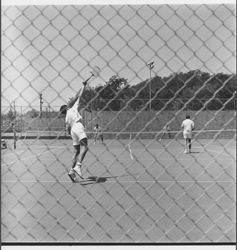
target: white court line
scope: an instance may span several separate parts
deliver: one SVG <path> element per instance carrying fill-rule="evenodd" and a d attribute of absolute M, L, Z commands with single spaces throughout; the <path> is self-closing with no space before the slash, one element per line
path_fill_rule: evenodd
<path fill-rule="evenodd" d="M 46 146 L 34 145 L 30 145 L 25 147 L 27 148 L 31 149 L 29 148 L 34 148 L 35 150 L 45 148 L 45 149 L 49 149 L 50 150 L 52 148 L 67 148 L 67 146 L 58 146 L 54 145 L 50 146 L 52 145 L 48 146 L 49 145 Z"/>
<path fill-rule="evenodd" d="M 129 143 L 128 146 L 128 147 L 130 155 L 131 160 L 135 159 L 133 157 L 132 151 Z"/>
<path fill-rule="evenodd" d="M 2 166 L 7 166 L 17 163 L 19 161 L 23 161 L 28 160 L 39 157 L 39 156 L 43 156 L 44 159 L 47 158 L 45 159 L 49 159 L 51 158 L 50 154 L 49 156 L 44 156 L 43 155 L 51 153 L 52 150 L 54 150 L 58 149 L 58 146 L 55 146 L 55 149 L 53 149 L 50 151 L 43 152 L 43 153 L 30 156 L 29 156 L 22 158 L 16 160 L 8 163 L 3 163 Z M 221 152 L 214 150 L 209 149 L 205 149 L 202 147 L 195 147 L 192 149 L 203 149 L 202 152 L 207 152 L 208 154 L 208 151 L 221 155 L 221 154 L 229 157 L 230 155 L 225 152 Z M 133 158 L 134 160 L 133 155 L 129 144 L 128 146 L 129 150 L 131 159 L 133 160 Z M 234 158 L 236 157 L 232 155 Z M 51 157 L 53 158 L 56 156 Z M 16 155 L 19 156 L 21 155 Z"/>
<path fill-rule="evenodd" d="M 99 182 L 96 184 L 105 183 L 145 183 L 172 183 L 175 181 L 166 181 L 148 180 L 122 180 L 118 181 L 114 180 L 107 180 L 103 182 Z M 20 183 L 18 182 L 25 183 L 68 183 L 77 184 L 77 183 L 72 183 L 70 180 L 66 181 L 62 180 L 56 181 L 38 181 L 40 180 L 34 181 L 30 181 L 10 180 L 2 180 L 3 183 Z M 176 181 L 176 183 L 233 183 L 233 184 L 237 182 L 233 181 L 193 181 L 187 181 L 183 180 L 185 181 Z M 85 179 L 80 182 L 83 184 L 83 182 L 87 182 L 97 183 L 94 181 Z M 110 177 L 100 177 L 98 175 L 97 179 L 98 178 L 106 179 Z M 80 184 L 79 182 L 78 183 L 79 184 Z"/>
<path fill-rule="evenodd" d="M 128 146 L 130 156 L 131 160 L 135 159 L 133 157 L 131 146 L 131 142 L 132 138 L 131 134 L 130 134 Z"/>

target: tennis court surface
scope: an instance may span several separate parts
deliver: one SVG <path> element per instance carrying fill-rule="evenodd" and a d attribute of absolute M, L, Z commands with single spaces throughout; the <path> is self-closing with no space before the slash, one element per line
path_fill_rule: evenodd
<path fill-rule="evenodd" d="M 6 246 L 21 243 L 47 243 L 61 245 L 88 243 L 163 243 L 192 243 L 232 245 L 236 242 L 236 113 L 237 103 L 236 52 L 236 5 L 231 3 L 211 4 L 173 4 L 169 3 L 127 4 L 63 4 L 59 2 L 54 5 L 47 3 L 40 5 L 27 4 L 22 6 L 4 1 L 2 13 L 2 52 L 1 139 L 6 140 L 7 148 L 1 150 L 1 220 L 1 240 Z M 76 122 L 81 134 L 86 129 L 90 148 L 83 162 L 83 181 L 72 183 L 68 175 L 72 163 L 73 153 L 72 140 L 68 134 Z M 184 154 L 184 139 L 187 135 L 193 142 L 191 154 Z M 96 138 L 106 141 L 94 144 Z M 186 137 L 187 151 L 190 139 Z"/>
<path fill-rule="evenodd" d="M 189 242 L 235 242 L 236 216 L 236 150 L 235 141 L 231 139 L 197 139 L 193 141 L 192 154 L 183 154 L 184 142 L 180 139 L 165 139 L 161 141 L 148 139 L 111 139 L 105 140 L 105 144 L 99 143 L 95 144 L 89 139 L 89 150 L 84 162 L 83 173 L 84 177 L 91 177 L 79 183 L 72 183 L 67 174 L 71 166 L 73 151 L 71 140 L 34 140 L 24 139 L 17 141 L 17 148 L 13 151 L 13 140 L 8 140 L 8 149 L 2 151 L 2 242 L 9 242 L 116 242 L 121 243 L 128 242 L 133 243 L 156 242 L 178 243 Z"/>

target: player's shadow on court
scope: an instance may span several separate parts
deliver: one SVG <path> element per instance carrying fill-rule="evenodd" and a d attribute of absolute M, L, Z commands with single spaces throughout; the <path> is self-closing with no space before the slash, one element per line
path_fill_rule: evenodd
<path fill-rule="evenodd" d="M 85 179 L 80 181 L 80 184 L 83 185 L 87 185 L 99 183 L 103 183 L 106 182 L 108 177 L 100 177 L 93 176 L 89 177 Z M 115 176 L 114 178 L 116 178 Z"/>
<path fill-rule="evenodd" d="M 107 177 L 102 177 L 90 176 L 92 177 L 88 177 L 87 180 L 97 183 L 102 183 L 107 181 Z"/>
<path fill-rule="evenodd" d="M 101 177 L 91 176 L 85 179 L 80 181 L 80 184 L 83 185 L 87 185 L 99 183 L 104 183 L 109 179 L 115 179 L 121 177 L 128 176 L 130 175 L 122 175 L 118 176 L 111 176 Z"/>

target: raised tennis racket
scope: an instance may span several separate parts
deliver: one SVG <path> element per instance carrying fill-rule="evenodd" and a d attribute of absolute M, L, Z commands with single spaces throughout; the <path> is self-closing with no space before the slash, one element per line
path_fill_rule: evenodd
<path fill-rule="evenodd" d="M 90 77 L 89 77 L 82 83 L 85 85 L 87 85 L 88 81 L 93 77 L 97 77 L 98 76 L 100 71 L 101 71 L 99 67 L 98 66 L 94 66 L 90 72 L 91 73 Z"/>

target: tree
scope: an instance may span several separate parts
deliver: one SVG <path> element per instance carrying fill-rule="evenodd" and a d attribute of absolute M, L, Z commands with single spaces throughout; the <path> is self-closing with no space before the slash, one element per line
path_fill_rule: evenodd
<path fill-rule="evenodd" d="M 33 108 L 33 109 L 27 112 L 26 115 L 32 118 L 35 118 L 39 116 L 39 112 L 37 111 Z"/>
<path fill-rule="evenodd" d="M 103 86 L 96 87 L 95 91 L 99 94 L 97 98 L 104 107 L 105 110 L 120 110 L 121 107 L 122 109 L 122 104 L 124 103 L 128 90 L 129 85 L 128 84 L 127 79 L 114 75 L 109 80 L 106 84 L 107 85 Z"/>
<path fill-rule="evenodd" d="M 207 72 L 202 72 L 197 70 L 193 70 L 185 73 L 181 72 L 163 78 L 156 76 L 151 79 L 151 106 L 153 110 L 159 110 L 165 108 L 167 110 L 174 110 L 181 109 L 185 106 L 186 108 L 191 110 L 210 109 L 216 110 L 221 108 L 221 106 L 225 105 L 225 109 L 234 109 L 234 104 L 233 93 L 237 90 L 236 75 L 233 75 L 220 73 L 213 75 Z M 137 110 L 143 109 L 145 110 L 149 108 L 149 80 L 145 80 L 135 85 L 131 86 L 128 84 L 127 79 L 113 75 L 105 85 L 98 86 L 93 89 L 90 88 L 85 96 L 87 105 L 91 99 L 93 100 L 92 107 L 93 110 L 118 110 L 122 109 Z M 204 104 L 208 102 L 208 106 Z"/>

